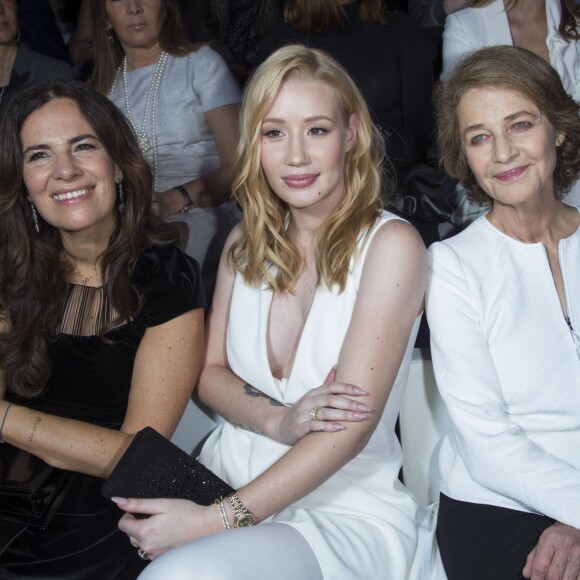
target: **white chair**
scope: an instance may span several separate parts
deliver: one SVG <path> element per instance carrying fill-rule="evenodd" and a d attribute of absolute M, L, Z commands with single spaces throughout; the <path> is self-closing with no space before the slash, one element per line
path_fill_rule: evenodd
<path fill-rule="evenodd" d="M 172 438 L 172 442 L 185 451 L 190 454 L 195 450 L 200 451 L 197 448 L 202 441 L 218 424 L 193 400 L 190 398 L 183 415 Z"/>
<path fill-rule="evenodd" d="M 438 501 L 439 491 L 439 471 L 438 456 L 443 436 L 450 427 L 450 419 L 438 391 L 434 376 L 430 350 L 414 348 L 408 380 L 400 412 L 400 431 L 403 454 L 403 480 L 405 485 L 415 496 L 421 505 L 426 506 Z"/>

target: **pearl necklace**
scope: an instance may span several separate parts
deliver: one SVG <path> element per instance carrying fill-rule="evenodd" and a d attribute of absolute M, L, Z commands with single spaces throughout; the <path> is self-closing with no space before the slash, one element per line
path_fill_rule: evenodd
<path fill-rule="evenodd" d="M 127 113 L 127 117 L 139 144 L 141 151 L 145 154 L 152 150 L 153 154 L 153 163 L 154 191 L 157 191 L 157 174 L 158 158 L 157 154 L 156 117 L 157 103 L 161 80 L 168 55 L 165 51 L 162 51 L 158 60 L 152 77 L 150 83 L 147 95 L 141 130 L 137 130 L 130 104 L 128 89 L 127 60 L 127 56 L 124 57 L 122 64 L 117 73 L 110 91 L 109 98 L 115 90 L 119 73 L 122 73 L 125 104 Z M 151 138 L 146 131 L 147 122 L 150 115 L 151 117 Z"/>

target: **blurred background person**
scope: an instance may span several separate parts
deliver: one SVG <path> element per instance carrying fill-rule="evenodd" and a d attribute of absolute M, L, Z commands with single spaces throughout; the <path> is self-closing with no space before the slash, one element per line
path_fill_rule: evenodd
<path fill-rule="evenodd" d="M 239 139 L 238 124 L 239 103 L 241 98 L 239 87 L 222 58 L 208 46 L 190 44 L 185 38 L 181 22 L 178 0 L 121 0 L 114 2 L 95 0 L 91 16 L 93 26 L 94 66 L 89 83 L 111 99 L 127 117 L 136 135 L 141 148 L 153 171 L 154 187 L 154 210 L 160 217 L 186 223 L 188 227 L 187 252 L 201 262 L 205 283 L 211 286 L 216 273 L 221 249 L 229 231 L 235 222 L 236 208 L 229 202 L 231 191 L 231 160 Z"/>
<path fill-rule="evenodd" d="M 32 82 L 43 82 L 63 78 L 70 78 L 74 75 L 71 66 L 67 63 L 33 51 L 22 41 L 18 20 L 18 5 L 17 0 L 0 0 L 0 107 L 7 96 L 25 84 Z"/>

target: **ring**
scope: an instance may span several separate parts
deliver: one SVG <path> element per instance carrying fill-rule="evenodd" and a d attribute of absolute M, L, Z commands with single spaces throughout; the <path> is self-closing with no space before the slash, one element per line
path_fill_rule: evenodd
<path fill-rule="evenodd" d="M 149 555 L 141 548 L 139 548 L 138 551 L 138 556 L 142 559 L 147 561 L 150 560 Z"/>
<path fill-rule="evenodd" d="M 316 421 L 320 420 L 319 417 L 319 411 L 324 407 L 319 406 L 312 409 L 311 408 L 310 415 L 310 419 Z"/>
<path fill-rule="evenodd" d="M 139 546 L 135 537 L 133 536 L 129 536 L 129 540 L 132 547 L 133 546 L 135 548 L 139 548 Z"/>

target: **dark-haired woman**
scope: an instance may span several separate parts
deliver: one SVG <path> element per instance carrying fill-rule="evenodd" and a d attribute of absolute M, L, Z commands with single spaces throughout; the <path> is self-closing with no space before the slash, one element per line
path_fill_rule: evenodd
<path fill-rule="evenodd" d="M 99 0 L 93 3 L 92 15 L 95 64 L 91 84 L 114 102 L 128 118 L 154 173 L 155 209 L 162 219 L 174 215 L 189 225 L 189 240 L 186 251 L 203 263 L 206 251 L 214 251 L 213 270 L 217 269 L 220 249 L 216 243 L 216 234 L 224 220 L 234 212 L 231 204 L 204 211 L 199 209 L 217 206 L 229 200 L 231 191 L 231 162 L 238 138 L 239 87 L 222 58 L 208 46 L 191 46 L 185 39 L 180 20 L 177 0 L 119 0 L 115 2 Z"/>
<path fill-rule="evenodd" d="M 55 467 L 76 472 L 70 491 L 45 530 L 26 529 L 1 556 L 0 573 L 1 578 L 124 579 L 134 577 L 143 564 L 124 536 L 116 532 L 117 510 L 100 496 L 101 479 L 107 477 L 136 432 L 149 424 L 168 438 L 172 435 L 198 376 L 203 337 L 203 300 L 197 264 L 177 250 L 165 228 L 151 213 L 151 173 L 127 122 L 107 98 L 82 84 L 70 81 L 27 87 L 8 102 L 0 118 L 0 296 L 1 440 L 35 455 Z"/>

